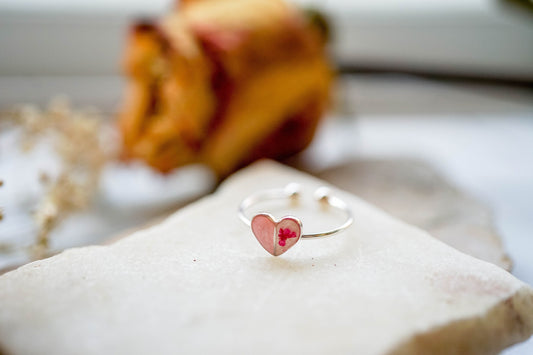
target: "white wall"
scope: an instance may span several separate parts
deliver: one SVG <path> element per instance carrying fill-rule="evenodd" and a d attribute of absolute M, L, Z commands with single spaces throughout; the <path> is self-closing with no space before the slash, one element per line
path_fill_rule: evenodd
<path fill-rule="evenodd" d="M 443 0 L 437 1 L 407 0 L 401 1 L 387 0 L 365 1 L 333 0 L 328 1 L 298 0 L 298 3 L 317 6 L 329 16 L 334 26 L 335 38 L 333 49 L 336 59 L 344 65 L 414 69 L 459 74 L 533 79 L 533 25 L 530 20 L 500 9 L 495 2 L 483 0 Z M 134 18 L 142 16 L 157 16 L 172 7 L 172 1 L 166 0 L 145 1 L 111 0 L 78 1 L 58 0 L 0 0 L 0 75 L 106 75 L 119 73 L 119 62 L 128 25 Z"/>

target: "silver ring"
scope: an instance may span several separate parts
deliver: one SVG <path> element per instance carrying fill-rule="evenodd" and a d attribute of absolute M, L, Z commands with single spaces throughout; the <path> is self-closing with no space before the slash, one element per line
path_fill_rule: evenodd
<path fill-rule="evenodd" d="M 351 211 L 347 204 L 339 198 L 331 195 L 329 187 L 320 187 L 315 191 L 314 196 L 317 201 L 325 207 L 337 209 L 345 215 L 345 221 L 339 226 L 330 230 L 313 233 L 303 233 L 303 224 L 297 217 L 291 216 L 285 216 L 278 220 L 270 214 L 266 212 L 262 212 L 255 215 L 250 219 L 246 216 L 245 211 L 249 208 L 258 203 L 272 200 L 287 199 L 294 202 L 298 201 L 301 194 L 298 184 L 292 183 L 283 188 L 260 191 L 251 195 L 243 200 L 240 204 L 238 210 L 238 216 L 245 224 L 251 228 L 254 235 L 265 250 L 274 256 L 278 256 L 284 253 L 301 239 L 327 237 L 343 231 L 349 227 L 353 222 L 353 216 Z"/>

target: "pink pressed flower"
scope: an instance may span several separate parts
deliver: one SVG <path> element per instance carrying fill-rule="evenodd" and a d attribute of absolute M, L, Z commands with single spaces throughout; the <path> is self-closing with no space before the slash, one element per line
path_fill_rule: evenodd
<path fill-rule="evenodd" d="M 278 244 L 281 246 L 285 246 L 286 244 L 286 240 L 289 238 L 296 238 L 296 233 L 288 228 L 285 229 L 281 228 L 280 227 L 278 234 L 279 240 Z"/>

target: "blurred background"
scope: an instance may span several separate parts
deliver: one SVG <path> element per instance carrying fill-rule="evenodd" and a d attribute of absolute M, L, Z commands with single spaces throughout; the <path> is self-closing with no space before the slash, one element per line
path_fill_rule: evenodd
<path fill-rule="evenodd" d="M 320 171 L 350 161 L 376 159 L 391 161 L 403 159 L 427 162 L 451 183 L 488 206 L 496 229 L 513 264 L 513 274 L 531 285 L 533 281 L 533 15 L 531 1 L 494 0 L 402 1 L 298 0 L 299 5 L 318 9 L 328 21 L 331 34 L 329 48 L 338 76 L 333 88 L 333 102 L 311 145 L 301 156 L 297 166 L 305 165 L 305 170 Z M 141 18 L 158 18 L 174 9 L 173 1 L 108 0 L 78 1 L 56 0 L 0 0 L 0 112 L 21 103 L 44 106 L 57 95 L 67 95 L 73 106 L 93 106 L 111 122 L 116 119 L 126 83 L 121 65 L 127 36 L 132 22 Z M 88 212 L 66 220 L 52 240 L 53 249 L 104 242 L 120 233 L 148 222 L 186 202 L 213 190 L 217 179 L 204 168 L 196 166 L 184 168 L 164 176 L 144 166 L 110 166 L 103 171 L 101 198 Z M 34 230 L 28 227 L 30 215 L 21 213 L 41 192 L 36 178 L 48 157 L 47 153 L 20 154 L 13 151 L 13 138 L 4 131 L 0 141 L 0 177 L 5 183 L 0 190 L 0 204 L 4 209 L 5 219 L 0 225 L 0 242 L 23 238 L 28 242 Z M 0 269 L 27 260 L 21 253 L 0 254 Z M 507 349 L 506 354 L 533 354 L 533 341 Z M 80 233 L 80 223 L 87 227 Z"/>
<path fill-rule="evenodd" d="M 468 0 L 432 1 L 410 0 L 401 2 L 390 0 L 366 1 L 331 0 L 327 1 L 297 0 L 298 4 L 319 9 L 330 18 L 334 33 L 333 52 L 335 60 L 341 68 L 362 71 L 405 71 L 417 73 L 529 82 L 533 77 L 533 54 L 530 2 L 523 1 L 524 7 L 520 7 L 520 1 L 504 0 Z M 0 4 L 0 20 L 2 24 L 1 40 L 0 74 L 8 76 L 25 75 L 117 75 L 120 71 L 120 56 L 122 52 L 125 32 L 133 19 L 159 16 L 169 11 L 174 3 L 168 0 L 141 1 L 111 0 L 82 1 L 2 0 Z"/>

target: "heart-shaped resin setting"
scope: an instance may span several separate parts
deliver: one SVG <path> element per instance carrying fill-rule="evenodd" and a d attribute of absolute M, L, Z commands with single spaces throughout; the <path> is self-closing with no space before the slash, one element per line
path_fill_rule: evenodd
<path fill-rule="evenodd" d="M 276 221 L 271 215 L 264 213 L 255 215 L 251 222 L 251 228 L 254 235 L 265 250 L 274 256 L 278 256 L 284 253 L 292 247 L 301 237 L 302 226 L 300 221 L 296 218 L 287 216 L 278 221 Z"/>

